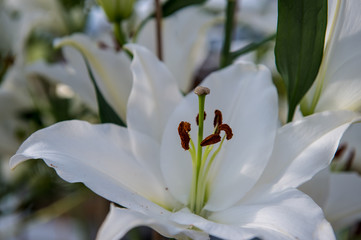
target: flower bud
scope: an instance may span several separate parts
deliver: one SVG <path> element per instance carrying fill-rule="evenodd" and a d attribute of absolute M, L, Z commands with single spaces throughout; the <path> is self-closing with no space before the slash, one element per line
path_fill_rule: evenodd
<path fill-rule="evenodd" d="M 136 0 L 98 0 L 99 5 L 101 6 L 106 14 L 109 21 L 110 22 L 114 23 L 128 18 L 132 15 L 134 2 Z"/>

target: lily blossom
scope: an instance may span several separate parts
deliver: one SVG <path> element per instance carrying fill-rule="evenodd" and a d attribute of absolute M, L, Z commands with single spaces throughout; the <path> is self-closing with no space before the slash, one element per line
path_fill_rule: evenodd
<path fill-rule="evenodd" d="M 112 205 L 110 212 L 98 234 L 98 239 L 119 239 L 131 228 L 141 225 L 150 226 L 164 236 L 180 239 L 207 239 L 211 235 L 226 239 L 250 239 L 254 237 L 265 239 L 334 239 L 332 228 L 324 218 L 322 211 L 309 197 L 295 188 L 329 165 L 342 134 L 351 123 L 359 117 L 354 113 L 347 111 L 326 112 L 314 115 L 278 128 L 277 113 L 277 95 L 269 70 L 264 67 L 246 63 L 238 63 L 208 76 L 203 84 L 205 88 L 195 89 L 198 95 L 191 93 L 183 97 L 179 90 L 175 79 L 165 65 L 146 49 L 137 45 L 126 45 L 134 57 L 132 62 L 133 84 L 127 107 L 127 128 L 111 124 L 93 125 L 83 121 L 65 121 L 36 132 L 24 142 L 10 162 L 11 169 L 27 159 L 43 159 L 48 166 L 54 168 L 60 177 L 69 182 L 82 182 L 96 193 L 124 208 Z M 210 94 L 205 96 L 209 88 Z"/>
<path fill-rule="evenodd" d="M 351 1 L 333 0 L 328 2 L 328 22 L 324 53 L 319 72 L 313 85 L 302 101 L 301 106 L 301 110 L 306 115 L 327 110 L 347 109 L 357 111 L 361 110 L 361 68 L 359 67 L 361 63 L 361 52 L 360 48 L 361 34 L 361 19 L 359 15 L 361 8 L 361 1 Z"/>
<path fill-rule="evenodd" d="M 178 83 L 178 87 L 184 92 L 190 91 L 193 75 L 206 55 L 205 32 L 207 28 L 211 23 L 212 18 L 198 7 L 192 7 L 182 10 L 180 13 L 165 19 L 163 23 L 165 63 L 176 77 Z M 128 99 L 132 86 L 132 78 L 130 70 L 130 60 L 124 51 L 115 51 L 108 38 L 100 38 L 96 41 L 83 34 L 76 33 L 70 36 L 58 39 L 55 43 L 55 47 L 71 47 L 80 52 L 88 61 L 94 75 L 97 85 L 105 98 L 122 120 L 126 120 L 126 108 L 128 103 Z M 60 83 L 68 84 L 93 110 L 97 108 L 96 104 L 95 92 L 93 87 L 83 58 L 71 50 L 68 49 L 63 51 L 67 62 L 50 65 L 42 61 L 36 63 L 26 69 L 29 75 L 39 75 Z M 138 42 L 148 46 L 155 51 L 155 37 L 154 28 L 155 20 L 150 20 L 138 37 Z"/>

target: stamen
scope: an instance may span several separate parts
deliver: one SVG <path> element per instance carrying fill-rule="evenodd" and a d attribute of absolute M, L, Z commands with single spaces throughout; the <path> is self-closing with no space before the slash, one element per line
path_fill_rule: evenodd
<path fill-rule="evenodd" d="M 221 141 L 221 138 L 219 134 L 212 134 L 208 136 L 199 144 L 203 147 L 204 146 L 206 146 L 211 145 L 217 143 Z"/>
<path fill-rule="evenodd" d="M 215 110 L 214 124 L 214 127 L 219 126 L 222 124 L 223 120 L 222 114 L 220 110 Z"/>
<path fill-rule="evenodd" d="M 230 128 L 228 124 L 222 124 L 217 128 L 221 131 L 224 131 L 226 135 L 226 139 L 229 140 L 233 137 L 233 133 L 231 128 Z"/>
<path fill-rule="evenodd" d="M 191 124 L 187 122 L 183 121 L 179 124 L 178 129 L 178 131 L 181 141 L 182 148 L 186 150 L 189 150 L 189 144 L 190 140 L 189 133 L 191 130 Z"/>
<path fill-rule="evenodd" d="M 199 124 L 199 114 L 197 114 L 196 119 L 196 123 L 198 127 Z M 207 116 L 206 112 L 204 110 L 204 120 L 206 120 L 206 116 Z"/>

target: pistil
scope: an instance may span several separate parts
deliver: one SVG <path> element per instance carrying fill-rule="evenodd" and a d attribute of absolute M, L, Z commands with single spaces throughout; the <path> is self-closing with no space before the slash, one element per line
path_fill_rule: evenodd
<path fill-rule="evenodd" d="M 202 216 L 202 211 L 207 199 L 207 186 L 209 177 L 208 176 L 209 171 L 214 160 L 221 148 L 225 139 L 229 140 L 233 137 L 232 129 L 227 124 L 223 124 L 222 113 L 218 110 L 215 111 L 214 124 L 214 131 L 210 135 L 203 139 L 204 122 L 206 114 L 204 110 L 205 104 L 205 97 L 211 92 L 208 88 L 199 86 L 193 91 L 198 95 L 199 105 L 199 112 L 195 119 L 198 126 L 198 134 L 197 145 L 195 146 L 189 134 L 191 130 L 191 124 L 183 121 L 179 124 L 178 130 L 181 140 L 182 147 L 190 152 L 192 159 L 192 182 L 189 200 L 189 207 L 191 211 Z M 215 144 L 220 143 L 216 150 L 211 154 L 212 151 Z M 219 136 L 222 130 L 226 133 L 223 137 Z"/>

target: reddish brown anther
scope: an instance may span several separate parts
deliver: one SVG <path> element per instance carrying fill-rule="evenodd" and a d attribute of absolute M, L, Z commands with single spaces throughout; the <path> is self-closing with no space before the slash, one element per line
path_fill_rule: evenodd
<path fill-rule="evenodd" d="M 212 134 L 208 136 L 199 144 L 202 146 L 206 146 L 211 145 L 217 143 L 221 141 L 221 138 L 219 134 Z"/>
<path fill-rule="evenodd" d="M 222 124 L 223 120 L 222 114 L 220 110 L 215 110 L 215 115 L 213 125 L 214 123 L 214 127 L 219 126 Z"/>
<path fill-rule="evenodd" d="M 197 114 L 196 119 L 196 124 L 199 125 L 199 114 Z M 207 115 L 205 111 L 204 112 L 204 120 L 205 120 Z"/>
<path fill-rule="evenodd" d="M 233 137 L 233 133 L 231 128 L 230 128 L 228 124 L 222 124 L 218 127 L 219 131 L 224 131 L 226 135 L 226 139 L 229 140 Z"/>
<path fill-rule="evenodd" d="M 178 128 L 178 132 L 180 136 L 181 142 L 182 147 L 186 150 L 189 150 L 189 144 L 190 140 L 189 133 L 191 130 L 191 124 L 187 122 L 182 121 L 179 125 Z"/>

